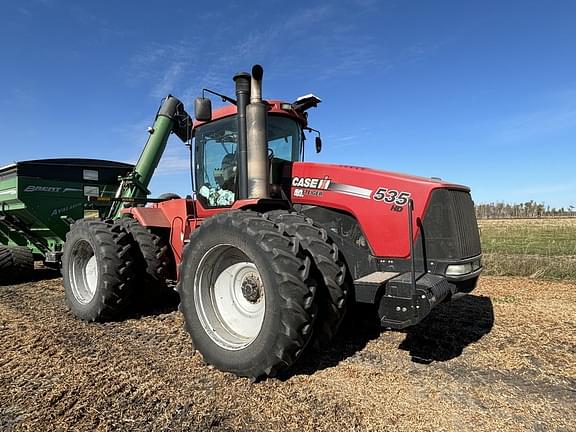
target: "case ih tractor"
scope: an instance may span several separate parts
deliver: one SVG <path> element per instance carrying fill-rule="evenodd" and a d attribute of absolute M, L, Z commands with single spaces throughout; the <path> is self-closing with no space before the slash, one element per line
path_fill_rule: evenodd
<path fill-rule="evenodd" d="M 307 347 L 326 345 L 334 337 L 351 302 L 373 304 L 383 327 L 400 329 L 420 322 L 438 304 L 473 289 L 482 269 L 479 235 L 469 188 L 443 181 L 356 167 L 302 162 L 305 130 L 309 130 L 307 111 L 321 101 L 311 94 L 290 103 L 261 99 L 262 67 L 255 65 L 251 74 L 242 73 L 235 75 L 236 99 L 208 90 L 230 104 L 212 113 L 210 99 L 197 98 L 193 122 L 180 101 L 170 95 L 163 101 L 143 153 L 132 173 L 122 179 L 107 219 L 79 220 L 71 228 L 63 251 L 63 274 L 68 302 L 75 316 L 88 321 L 116 319 L 137 296 L 144 296 L 152 290 L 167 290 L 169 280 L 176 280 L 187 331 L 206 361 L 222 370 L 253 378 L 272 376 L 293 364 Z M 149 200 L 147 186 L 172 132 L 190 145 L 195 197 L 181 198 L 172 194 Z M 315 144 L 319 152 L 321 143 L 318 137 Z"/>

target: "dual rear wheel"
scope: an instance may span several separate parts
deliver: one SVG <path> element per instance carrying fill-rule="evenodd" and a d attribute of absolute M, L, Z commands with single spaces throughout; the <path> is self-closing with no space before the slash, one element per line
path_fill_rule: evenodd
<path fill-rule="evenodd" d="M 189 245 L 185 249 L 180 271 L 179 292 L 186 326 L 196 348 L 202 353 L 204 360 L 222 370 L 255 379 L 264 376 L 273 376 L 296 361 L 311 340 L 317 309 L 315 301 L 316 283 L 311 277 L 311 260 L 303 253 L 297 240 L 279 232 L 275 224 L 258 213 L 249 211 L 230 211 L 210 218 L 191 234 Z"/>
<path fill-rule="evenodd" d="M 122 318 L 135 302 L 142 304 L 141 300 L 157 301 L 163 295 L 169 297 L 175 294 L 167 287 L 167 279 L 171 261 L 167 245 L 161 237 L 148 230 L 133 219 L 122 219 L 115 221 L 106 221 L 90 219 L 84 219 L 76 222 L 71 228 L 67 236 L 62 259 L 62 270 L 67 301 L 74 315 L 86 321 L 104 321 Z"/>
<path fill-rule="evenodd" d="M 204 360 L 222 370 L 256 379 L 262 376 L 273 376 L 294 364 L 308 346 L 326 344 L 335 334 L 345 313 L 347 289 L 345 283 L 345 267 L 340 260 L 337 247 L 329 240 L 325 231 L 315 226 L 312 221 L 294 213 L 282 212 L 263 214 L 250 211 L 226 212 L 209 219 L 193 232 L 185 252 L 180 270 L 179 290 L 187 329 L 197 349 L 202 353 Z"/>
<path fill-rule="evenodd" d="M 62 258 L 62 271 L 67 303 L 75 316 L 86 321 L 103 321 L 115 319 L 121 316 L 130 304 L 134 287 L 133 282 L 135 273 L 133 247 L 128 235 L 120 225 L 107 221 L 85 219 L 75 221 L 67 235 Z"/>

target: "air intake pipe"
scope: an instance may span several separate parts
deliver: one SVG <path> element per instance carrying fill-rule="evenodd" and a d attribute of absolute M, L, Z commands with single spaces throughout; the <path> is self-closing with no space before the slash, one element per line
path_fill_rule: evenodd
<path fill-rule="evenodd" d="M 248 199 L 248 183 L 247 160 L 247 134 L 246 109 L 249 103 L 250 97 L 251 76 L 245 72 L 240 72 L 233 77 L 236 87 L 235 91 L 237 102 L 237 127 L 238 131 L 237 160 L 237 172 L 236 172 L 238 187 L 238 194 L 237 199 Z"/>
<path fill-rule="evenodd" d="M 262 86 L 263 68 L 259 65 L 255 65 L 252 69 L 250 88 L 250 103 L 246 108 L 247 150 L 248 198 L 269 198 L 269 168 L 267 138 L 267 116 L 268 106 L 262 100 Z"/>

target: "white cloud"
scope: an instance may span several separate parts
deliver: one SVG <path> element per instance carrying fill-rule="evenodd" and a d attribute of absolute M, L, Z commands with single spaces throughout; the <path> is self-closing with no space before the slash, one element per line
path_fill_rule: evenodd
<path fill-rule="evenodd" d="M 500 141 L 509 142 L 517 142 L 535 138 L 541 138 L 566 130 L 576 128 L 576 108 L 565 107 L 522 114 L 513 117 L 501 123 L 496 134 L 496 139 Z"/>
<path fill-rule="evenodd" d="M 165 96 L 169 93 L 173 93 L 176 85 L 182 75 L 186 69 L 186 63 L 179 61 L 175 61 L 168 65 L 165 71 L 160 71 L 161 76 L 159 80 L 152 89 L 151 94 L 152 96 L 160 98 Z"/>

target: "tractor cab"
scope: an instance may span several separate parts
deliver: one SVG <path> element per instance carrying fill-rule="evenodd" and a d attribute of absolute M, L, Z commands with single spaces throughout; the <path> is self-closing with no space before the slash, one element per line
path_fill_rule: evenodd
<path fill-rule="evenodd" d="M 198 198 L 203 206 L 207 208 L 227 207 L 233 204 L 237 195 L 238 149 L 238 123 L 235 115 L 230 115 L 227 107 L 215 113 L 215 120 L 195 126 L 194 135 L 195 142 L 193 155 L 195 175 L 195 188 Z M 303 129 L 306 125 L 304 117 L 282 109 L 280 102 L 273 102 L 271 111 L 268 116 L 266 130 L 267 147 L 270 169 L 274 183 L 285 162 L 301 161 L 304 140 Z"/>
<path fill-rule="evenodd" d="M 238 146 L 239 142 L 238 111 L 235 99 L 225 98 L 233 104 L 216 110 L 212 115 L 210 101 L 202 97 L 196 105 L 196 119 L 193 132 L 195 143 L 192 155 L 194 171 L 195 191 L 202 207 L 209 209 L 232 206 L 238 198 L 238 187 L 239 161 Z M 312 130 L 307 127 L 307 114 L 305 110 L 318 104 L 321 100 L 313 95 L 306 95 L 291 103 L 279 101 L 266 101 L 261 104 L 266 107 L 265 128 L 266 151 L 268 158 L 268 175 L 271 185 L 269 192 L 272 198 L 282 198 L 279 186 L 284 168 L 290 162 L 302 161 L 305 137 L 304 130 Z M 318 150 L 319 137 L 316 144 Z"/>

